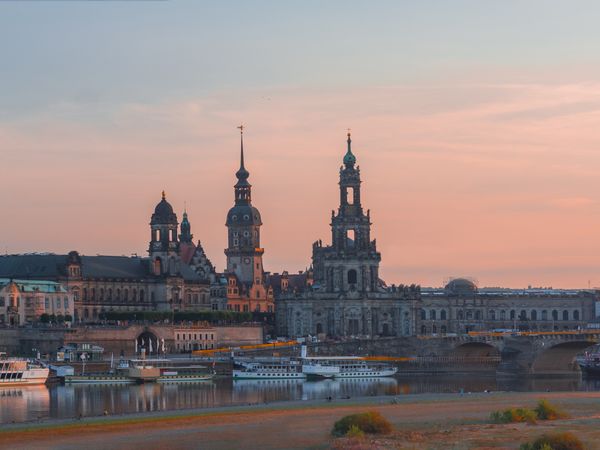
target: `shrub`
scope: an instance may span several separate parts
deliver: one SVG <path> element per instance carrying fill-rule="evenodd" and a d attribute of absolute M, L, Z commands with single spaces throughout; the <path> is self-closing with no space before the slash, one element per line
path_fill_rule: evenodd
<path fill-rule="evenodd" d="M 365 437 L 364 436 L 364 432 L 356 425 L 352 425 L 348 430 L 346 433 L 346 437 L 357 438 Z"/>
<path fill-rule="evenodd" d="M 356 433 L 359 430 L 364 433 L 373 434 L 385 434 L 392 431 L 392 427 L 388 420 L 382 416 L 379 412 L 373 411 L 363 413 L 355 414 L 344 417 L 335 423 L 332 432 L 333 435 L 338 436 L 343 436 L 349 433 L 352 428 L 352 433 Z"/>
<path fill-rule="evenodd" d="M 524 408 L 510 408 L 503 411 L 496 411 L 492 412 L 490 416 L 491 420 L 495 423 L 503 423 L 526 422 L 532 424 L 536 423 L 537 416 L 535 411 L 530 409 Z"/>
<path fill-rule="evenodd" d="M 585 448 L 583 444 L 576 436 L 569 432 L 564 432 L 562 433 L 558 433 L 543 435 L 532 442 L 521 445 L 519 450 L 584 450 Z"/>
<path fill-rule="evenodd" d="M 551 404 L 545 399 L 539 401 L 538 405 L 535 409 L 536 414 L 538 419 L 543 420 L 554 420 L 566 418 L 568 417 L 568 414 L 559 408 Z"/>

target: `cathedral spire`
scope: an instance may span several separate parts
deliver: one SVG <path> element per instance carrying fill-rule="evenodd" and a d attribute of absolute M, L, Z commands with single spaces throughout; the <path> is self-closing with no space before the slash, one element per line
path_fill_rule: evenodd
<path fill-rule="evenodd" d="M 241 125 L 236 128 L 240 129 L 240 167 L 235 176 L 239 179 L 238 184 L 246 182 L 247 178 L 249 177 L 249 173 L 246 169 L 244 165 L 244 157 L 243 138 L 243 134 L 244 124 Z"/>
<path fill-rule="evenodd" d="M 347 169 L 348 168 L 353 168 L 354 165 L 356 161 L 356 157 L 353 154 L 351 148 L 351 136 L 350 129 L 348 129 L 347 138 L 347 151 L 343 159 L 343 162 Z"/>

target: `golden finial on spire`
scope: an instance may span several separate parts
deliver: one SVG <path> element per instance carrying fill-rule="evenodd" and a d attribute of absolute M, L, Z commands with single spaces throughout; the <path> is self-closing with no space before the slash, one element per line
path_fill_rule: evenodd
<path fill-rule="evenodd" d="M 243 134 L 244 127 L 243 123 L 241 124 L 239 124 L 241 125 L 236 128 L 240 129 L 240 133 Z"/>
<path fill-rule="evenodd" d="M 164 189 L 162 192 L 162 199 L 164 200 L 166 199 L 166 195 Z"/>
<path fill-rule="evenodd" d="M 350 137 L 351 137 L 351 129 L 349 128 L 347 128 L 347 136 Z"/>

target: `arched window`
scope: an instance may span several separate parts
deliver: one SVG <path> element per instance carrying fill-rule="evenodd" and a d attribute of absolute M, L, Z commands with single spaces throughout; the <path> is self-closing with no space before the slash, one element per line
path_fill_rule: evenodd
<path fill-rule="evenodd" d="M 430 309 L 430 320 L 436 320 L 436 310 L 432 309 L 431 311 Z"/>
<path fill-rule="evenodd" d="M 134 289 L 132 289 L 132 295 L 131 297 L 133 302 L 134 300 L 134 303 L 137 299 L 137 291 L 134 287 Z"/>
<path fill-rule="evenodd" d="M 87 301 L 88 297 L 88 293 L 87 288 L 84 287 L 83 290 L 83 300 L 86 301 Z"/>
<path fill-rule="evenodd" d="M 447 332 L 447 329 L 445 325 L 444 325 L 442 326 L 441 327 L 441 333 L 444 334 Z"/>
<path fill-rule="evenodd" d="M 112 299 L 112 297 L 113 293 L 112 288 L 109 288 L 107 292 L 107 298 L 110 302 Z"/>
<path fill-rule="evenodd" d="M 99 295 L 99 299 L 100 301 L 104 300 L 104 289 L 102 288 L 100 288 Z"/>
<path fill-rule="evenodd" d="M 96 292 L 95 288 L 92 288 L 91 291 L 91 298 L 93 302 L 96 298 Z"/>
<path fill-rule="evenodd" d="M 121 291 L 120 289 L 116 289 L 116 300 L 119 301 L 121 300 Z"/>
<path fill-rule="evenodd" d="M 574 312 L 573 310 L 573 320 L 580 320 L 579 317 L 579 310 L 575 310 Z"/>
<path fill-rule="evenodd" d="M 422 310 L 421 308 L 420 313 L 421 320 L 426 320 L 426 312 L 423 308 Z"/>
<path fill-rule="evenodd" d="M 466 316 L 467 320 L 472 320 L 473 318 L 473 311 L 471 310 L 467 310 L 467 312 Z"/>
<path fill-rule="evenodd" d="M 480 310 L 476 310 L 475 313 L 475 320 L 481 320 L 481 312 Z"/>
<path fill-rule="evenodd" d="M 123 298 L 125 302 L 127 302 L 129 298 L 129 292 L 127 288 L 125 290 L 124 288 L 123 294 Z"/>
<path fill-rule="evenodd" d="M 441 310 L 440 315 L 440 319 L 443 320 L 447 320 L 447 315 L 446 310 Z"/>
<path fill-rule="evenodd" d="M 438 326 L 434 325 L 432 327 L 432 333 L 435 333 L 433 334 L 437 333 L 437 327 Z"/>
<path fill-rule="evenodd" d="M 356 270 L 352 269 L 350 271 L 349 269 L 347 276 L 349 285 L 350 284 L 356 284 L 357 282 L 357 274 Z"/>
<path fill-rule="evenodd" d="M 564 310 L 562 314 L 562 320 L 567 321 L 569 320 L 569 312 L 566 310 Z"/>
<path fill-rule="evenodd" d="M 525 310 L 521 310 L 519 316 L 519 320 L 524 321 L 528 320 L 527 319 L 527 314 Z"/>
<path fill-rule="evenodd" d="M 142 302 L 144 301 L 145 291 L 142 289 L 140 289 L 139 294 L 139 301 Z"/>
<path fill-rule="evenodd" d="M 545 321 L 546 320 L 548 320 L 548 311 L 546 310 L 542 310 L 541 317 L 541 319 Z"/>
<path fill-rule="evenodd" d="M 554 320 L 558 320 L 558 312 L 557 310 L 553 310 L 552 313 L 552 319 Z"/>
<path fill-rule="evenodd" d="M 535 310 L 531 310 L 530 315 L 532 321 L 536 321 L 537 319 L 537 311 Z"/>
<path fill-rule="evenodd" d="M 510 319 L 513 320 L 516 318 L 516 314 L 515 310 L 511 310 L 510 313 Z"/>
<path fill-rule="evenodd" d="M 490 320 L 496 320 L 496 315 L 495 310 L 490 310 L 489 312 L 489 316 Z"/>
<path fill-rule="evenodd" d="M 421 333 L 422 335 L 426 334 L 426 327 L 427 326 L 423 325 L 421 327 Z"/>
<path fill-rule="evenodd" d="M 500 319 L 502 320 L 506 320 L 506 312 L 505 310 L 501 310 L 500 315 Z"/>

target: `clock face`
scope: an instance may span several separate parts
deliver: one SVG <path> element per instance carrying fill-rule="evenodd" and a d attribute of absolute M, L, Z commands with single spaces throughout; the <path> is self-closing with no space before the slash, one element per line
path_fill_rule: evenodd
<path fill-rule="evenodd" d="M 250 264 L 250 258 L 244 258 L 244 263 L 246 264 Z"/>

